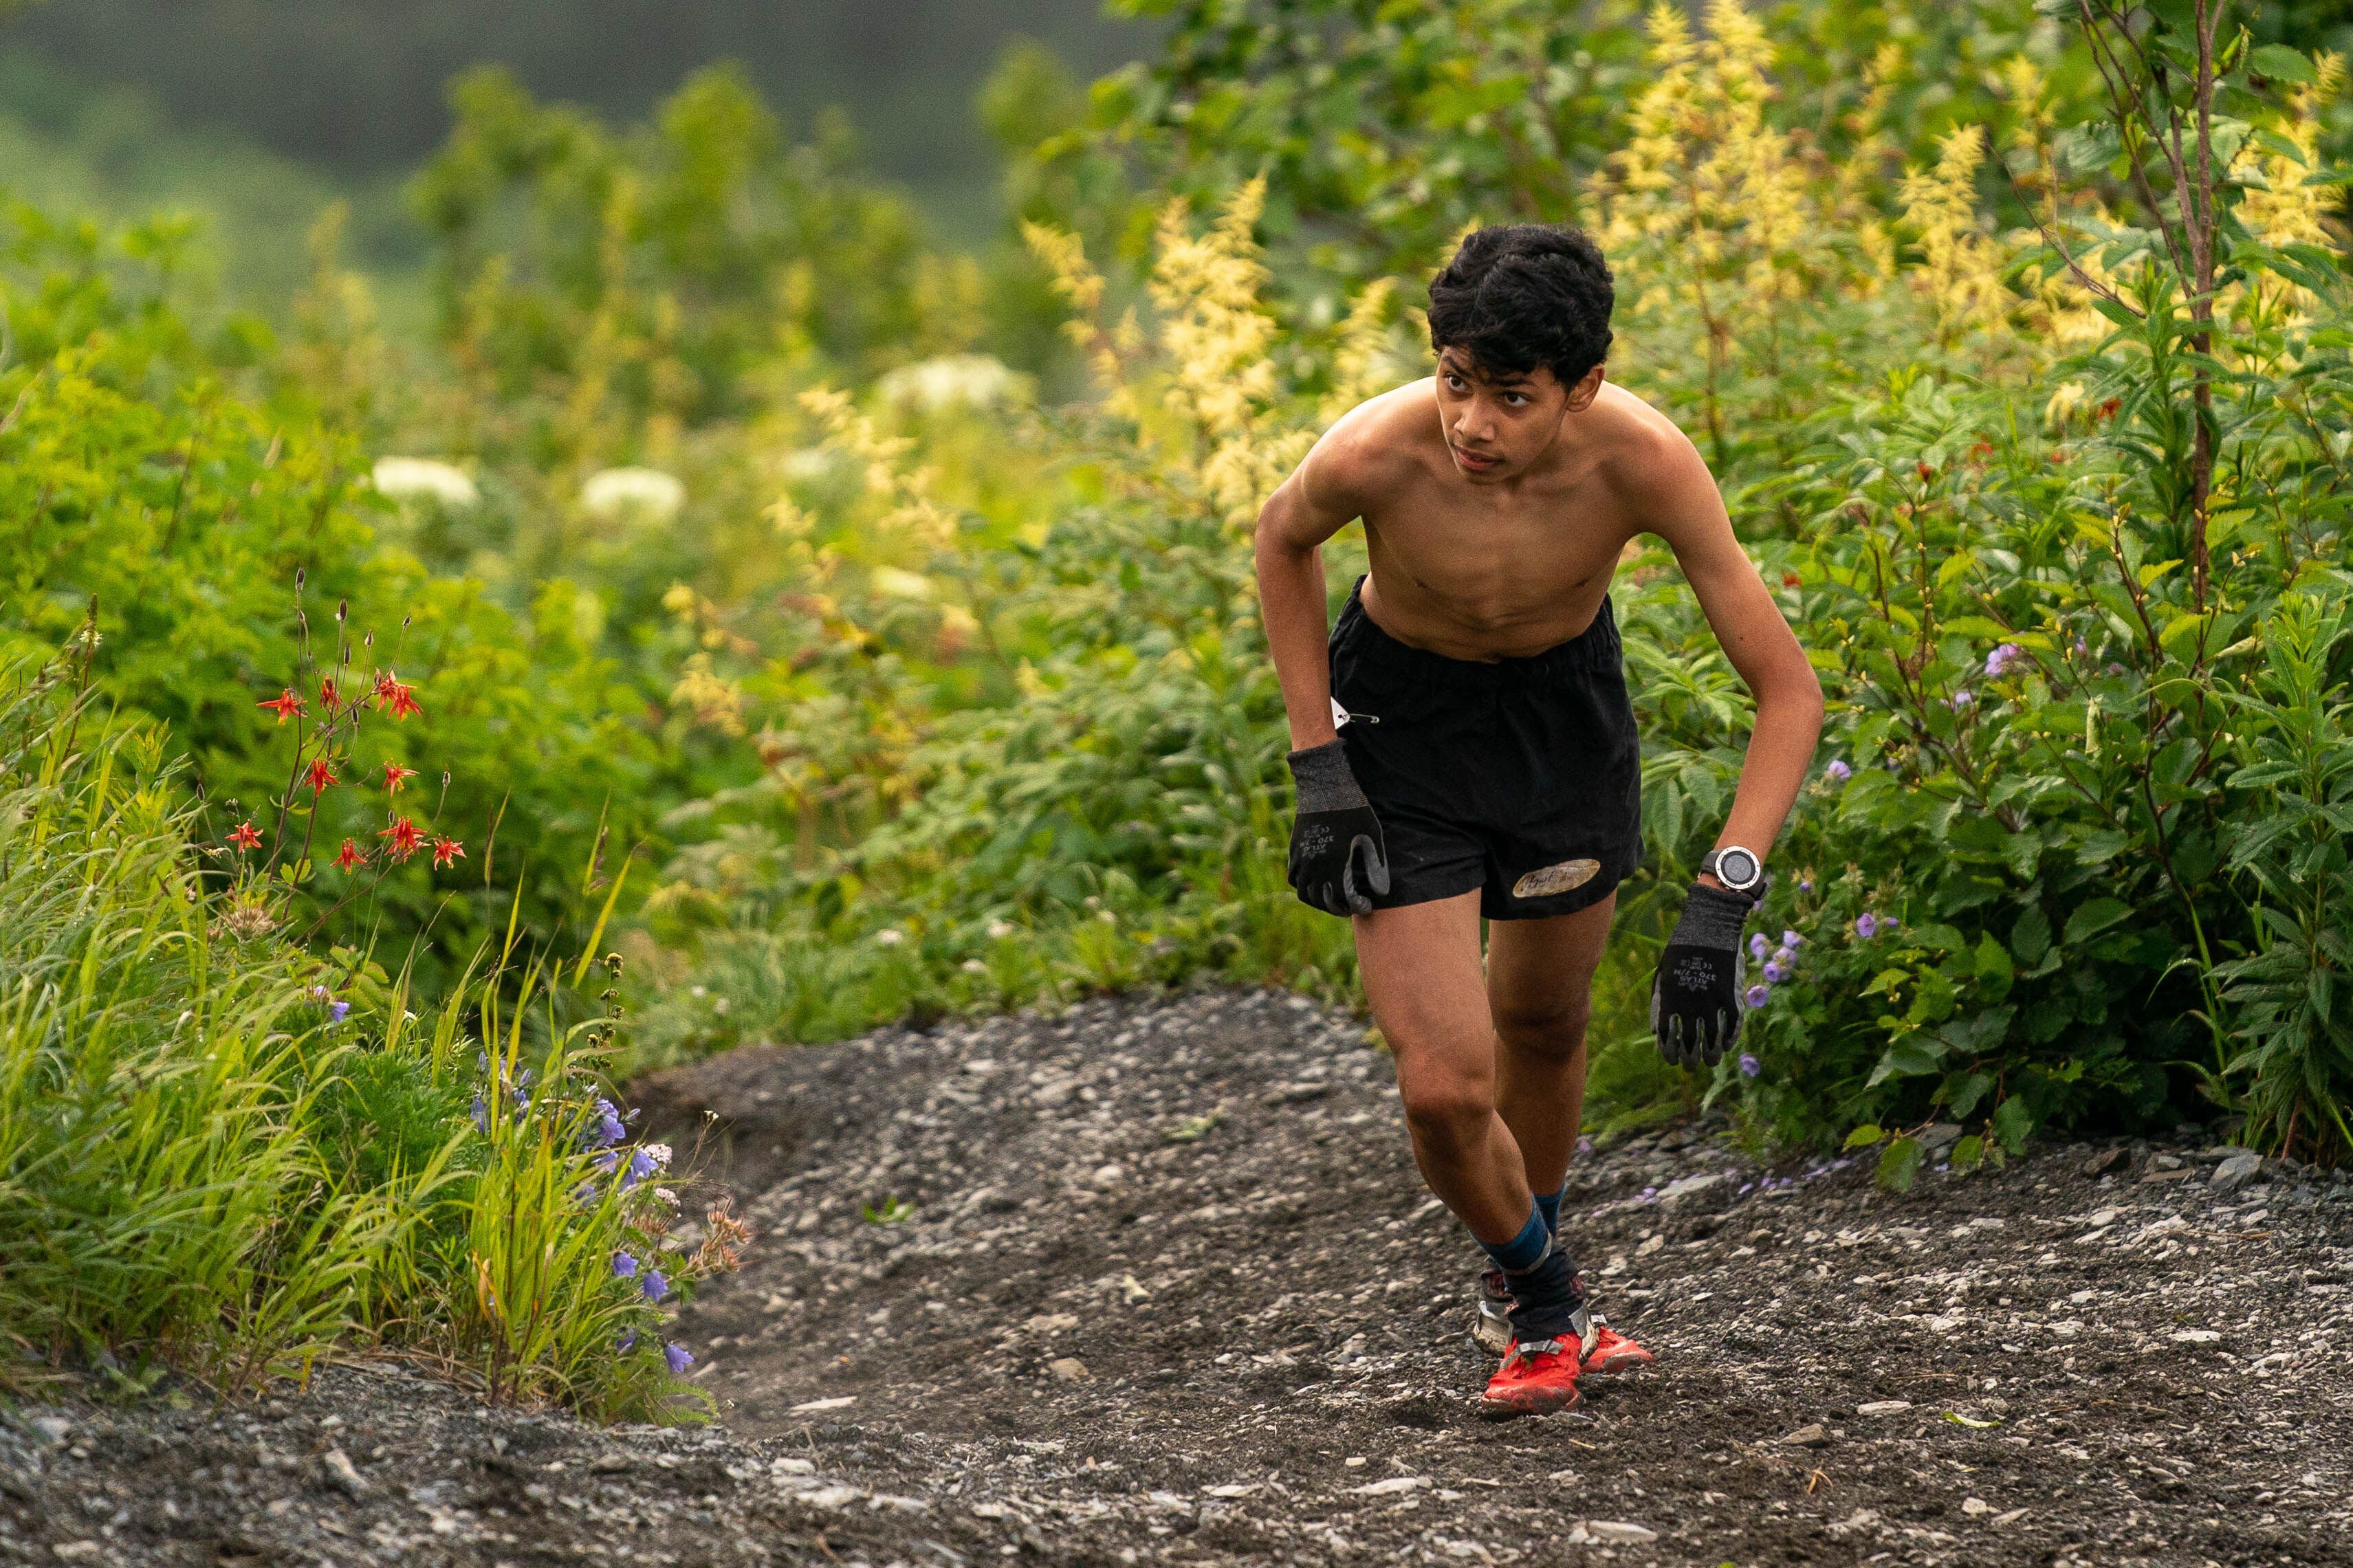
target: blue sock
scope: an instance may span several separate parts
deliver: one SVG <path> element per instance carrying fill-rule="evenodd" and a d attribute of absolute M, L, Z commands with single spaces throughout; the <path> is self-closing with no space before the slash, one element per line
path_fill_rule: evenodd
<path fill-rule="evenodd" d="M 1559 1228 L 1560 1211 L 1566 1190 L 1565 1181 L 1562 1187 L 1550 1194 L 1536 1194 L 1535 1202 L 1546 1223 L 1548 1231 L 1556 1234 Z"/>
<path fill-rule="evenodd" d="M 1537 1204 L 1532 1204 L 1528 1219 L 1518 1234 L 1508 1242 L 1498 1244 L 1480 1243 L 1482 1248 L 1498 1268 L 1510 1274 L 1521 1274 L 1535 1267 L 1546 1255 L 1551 1240 L 1551 1233 Z"/>

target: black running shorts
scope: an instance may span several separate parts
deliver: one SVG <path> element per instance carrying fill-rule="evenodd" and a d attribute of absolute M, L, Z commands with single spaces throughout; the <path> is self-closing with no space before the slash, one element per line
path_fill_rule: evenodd
<path fill-rule="evenodd" d="M 1333 700 L 1348 716 L 1339 730 L 1354 773 L 1379 818 L 1391 874 L 1389 892 L 1372 898 L 1376 908 L 1404 907 L 1482 889 L 1481 912 L 1488 919 L 1535 919 L 1571 913 L 1602 900 L 1637 867 L 1641 850 L 1639 740 L 1623 670 L 1620 643 L 1609 598 L 1581 635 L 1531 656 L 1488 661 L 1458 660 L 1409 646 L 1385 633 L 1361 607 L 1361 577 L 1331 633 L 1329 654 Z"/>

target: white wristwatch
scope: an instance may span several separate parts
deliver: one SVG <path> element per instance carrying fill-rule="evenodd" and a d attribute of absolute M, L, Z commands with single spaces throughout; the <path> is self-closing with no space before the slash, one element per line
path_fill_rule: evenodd
<path fill-rule="evenodd" d="M 1727 846 L 1705 855 L 1700 864 L 1700 872 L 1713 876 L 1728 890 L 1754 898 L 1761 888 L 1763 878 L 1761 858 L 1746 847 Z"/>

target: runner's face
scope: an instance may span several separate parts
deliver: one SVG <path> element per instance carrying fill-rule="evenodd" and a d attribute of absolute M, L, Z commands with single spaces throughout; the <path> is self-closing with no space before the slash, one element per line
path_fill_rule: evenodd
<path fill-rule="evenodd" d="M 1585 394 L 1584 404 L 1592 400 L 1587 382 L 1598 384 L 1599 367 L 1573 388 L 1564 388 L 1547 366 L 1526 373 L 1490 373 L 1480 370 L 1462 351 L 1450 347 L 1440 353 L 1435 380 L 1445 437 L 1459 472 L 1474 482 L 1492 482 L 1525 471 L 1553 442 L 1577 393 Z"/>

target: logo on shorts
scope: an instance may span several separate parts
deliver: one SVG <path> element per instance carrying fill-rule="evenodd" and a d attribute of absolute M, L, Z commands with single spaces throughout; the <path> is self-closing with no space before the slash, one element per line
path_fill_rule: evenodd
<path fill-rule="evenodd" d="M 1579 858 L 1539 868 L 1523 876 L 1512 886 L 1511 896 L 1516 899 L 1532 899 L 1551 896 L 1578 888 L 1597 875 L 1600 868 L 1598 859 Z"/>

